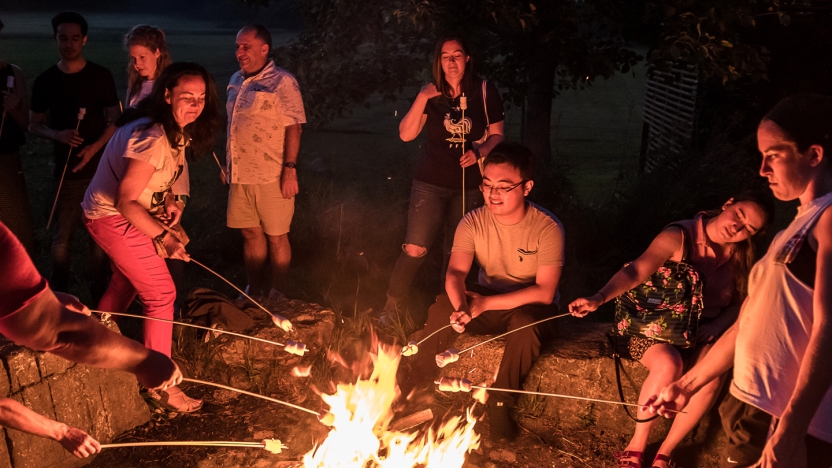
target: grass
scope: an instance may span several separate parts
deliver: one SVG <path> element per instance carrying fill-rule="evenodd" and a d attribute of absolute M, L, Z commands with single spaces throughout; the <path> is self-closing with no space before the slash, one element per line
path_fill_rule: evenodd
<path fill-rule="evenodd" d="M 370 110 L 362 107 L 322 128 L 304 131 L 300 157 L 300 185 L 290 239 L 294 250 L 288 295 L 326 304 L 347 316 L 377 308 L 383 304 L 389 275 L 403 241 L 413 161 L 418 157 L 422 142 L 403 143 L 398 137 L 397 125 L 410 106 L 407 98 L 387 104 L 374 96 Z M 548 194 L 560 191 L 572 196 L 572 204 L 597 203 L 610 198 L 622 173 L 636 169 L 641 128 L 641 106 L 644 82 L 641 69 L 635 77 L 625 76 L 594 84 L 588 91 L 564 91 L 554 102 L 552 137 L 556 172 L 539 181 L 535 191 L 541 200 L 552 199 Z M 224 103 L 223 88 L 236 68 L 233 51 L 235 29 L 187 18 L 104 14 L 89 14 L 90 31 L 85 56 L 112 70 L 120 93 L 124 96 L 126 55 L 121 45 L 121 36 L 135 23 L 157 24 L 166 31 L 173 59 L 195 61 L 207 67 L 215 76 Z M 193 241 L 187 249 L 193 256 L 243 288 L 246 282 L 242 261 L 242 242 L 238 233 L 225 227 L 226 188 L 220 184 L 216 163 L 209 158 L 191 165 L 192 196 L 182 223 Z M 30 89 L 34 77 L 58 60 L 47 13 L 4 14 L 5 29 L 0 37 L 0 56 L 23 68 Z M 52 169 L 51 142 L 30 136 L 23 150 L 24 166 L 35 217 L 37 252 L 35 260 L 42 272 L 49 273 L 49 241 L 45 228 Z M 442 257 L 433 251 L 415 283 L 411 309 L 422 314 L 441 286 L 438 274 Z M 180 294 L 195 286 L 209 287 L 231 295 L 237 295 L 219 280 L 189 264 Z M 506 120 L 507 138 L 519 138 L 519 109 L 507 109 Z M 277 44 L 288 41 L 293 34 L 281 31 L 274 36 Z M 80 239 L 73 265 L 84 265 Z M 73 291 L 87 300 L 79 275 Z M 217 155 L 224 157 L 224 134 L 217 142 Z M 567 227 L 567 242 L 583 235 Z"/>

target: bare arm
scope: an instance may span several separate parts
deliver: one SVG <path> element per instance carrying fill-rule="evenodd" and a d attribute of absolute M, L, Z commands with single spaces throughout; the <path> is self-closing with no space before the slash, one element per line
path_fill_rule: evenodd
<path fill-rule="evenodd" d="M 466 292 L 465 280 L 470 270 L 474 257 L 472 253 L 457 251 L 452 251 L 450 257 L 446 277 L 445 286 L 446 292 L 455 311 L 469 313 L 469 307 Z"/>
<path fill-rule="evenodd" d="M 477 158 L 477 154 L 472 150 L 467 150 L 460 159 L 460 165 L 463 167 L 467 167 L 476 163 L 478 159 L 485 158 L 495 146 L 504 140 L 504 121 L 488 125 L 489 137 L 476 150 L 479 154 L 479 158 Z"/>
<path fill-rule="evenodd" d="M 426 120 L 426 116 L 424 113 L 425 108 L 429 99 L 439 95 L 440 94 L 433 83 L 428 83 L 422 87 L 407 114 L 404 116 L 399 125 L 400 138 L 406 142 L 411 141 L 417 137 L 421 131 Z"/>
<path fill-rule="evenodd" d="M 107 121 L 107 126 L 97 140 L 82 149 L 76 156 L 82 159 L 72 170 L 74 173 L 80 171 L 92 158 L 95 154 L 103 148 L 112 137 L 117 129 L 115 123 L 121 113 L 120 105 L 106 107 L 104 110 Z"/>
<path fill-rule="evenodd" d="M 284 163 L 297 163 L 300 145 L 302 129 L 301 124 L 296 124 L 287 127 L 284 144 Z M 299 189 L 296 169 L 283 166 L 282 170 L 281 179 L 281 189 L 283 197 L 287 199 L 292 198 L 298 193 Z"/>
<path fill-rule="evenodd" d="M 482 296 L 471 291 L 467 292 L 469 299 L 471 317 L 475 318 L 482 313 L 491 310 L 508 310 L 530 304 L 541 304 L 546 305 L 551 304 L 554 299 L 562 270 L 562 266 L 547 265 L 538 267 L 536 271 L 536 284 L 513 292 L 488 296 Z"/>
<path fill-rule="evenodd" d="M 0 425 L 59 442 L 67 451 L 80 458 L 84 458 L 100 451 L 100 446 L 97 440 L 80 430 L 47 418 L 33 411 L 19 403 L 9 398 L 0 398 Z"/>
<path fill-rule="evenodd" d="M 129 159 L 127 169 L 119 186 L 119 190 L 114 205 L 121 215 L 140 231 L 152 239 L 167 232 L 160 222 L 153 218 L 138 201 L 139 198 L 149 182 L 155 170 L 154 166 L 146 162 L 134 159 Z M 187 260 L 188 257 L 183 245 L 171 234 L 164 237 L 165 246 L 172 258 Z"/>
<path fill-rule="evenodd" d="M 635 287 L 655 272 L 669 259 L 681 259 L 683 244 L 683 235 L 680 227 L 671 226 L 660 233 L 653 241 L 645 252 L 633 262 L 627 265 L 617 272 L 599 292 L 592 296 L 578 299 L 569 304 L 569 311 L 574 315 L 582 317 L 595 310 L 607 301 L 612 299 Z"/>
<path fill-rule="evenodd" d="M 760 467 L 794 467 L 805 466 L 806 460 L 805 445 L 804 441 L 810 424 L 818 407 L 832 384 L 832 368 L 827 361 L 832 354 L 832 209 L 828 209 L 821 216 L 811 234 L 817 242 L 817 262 L 813 301 L 813 319 L 811 336 L 799 369 L 796 385 L 777 428 L 765 447 Z"/>
<path fill-rule="evenodd" d="M 45 113 L 38 113 L 30 110 L 29 115 L 29 125 L 28 130 L 33 134 L 40 137 L 55 140 L 68 145 L 75 147 L 83 143 L 83 139 L 75 129 L 57 130 L 49 128 L 45 123 Z"/>

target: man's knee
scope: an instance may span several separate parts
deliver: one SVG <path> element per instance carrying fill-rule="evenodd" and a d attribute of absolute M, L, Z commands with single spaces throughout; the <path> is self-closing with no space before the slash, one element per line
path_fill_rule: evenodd
<path fill-rule="evenodd" d="M 270 246 L 279 248 L 288 246 L 289 244 L 288 233 L 273 236 L 271 235 L 266 235 Z"/>
<path fill-rule="evenodd" d="M 243 238 L 248 241 L 253 240 L 262 239 L 264 236 L 264 234 L 261 227 L 255 227 L 251 228 L 243 228 L 240 230 Z"/>
<path fill-rule="evenodd" d="M 415 258 L 419 258 L 425 256 L 427 253 L 427 248 L 413 244 L 404 244 L 402 247 L 403 251 L 409 256 Z"/>

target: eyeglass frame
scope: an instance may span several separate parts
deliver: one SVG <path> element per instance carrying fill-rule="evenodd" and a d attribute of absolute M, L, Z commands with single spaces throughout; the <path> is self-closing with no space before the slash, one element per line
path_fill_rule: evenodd
<path fill-rule="evenodd" d="M 483 195 L 486 195 L 486 189 L 488 189 L 488 196 L 491 196 L 492 191 L 497 190 L 498 196 L 503 196 L 508 193 L 529 181 L 527 180 L 523 180 L 515 184 L 508 187 L 503 187 L 487 186 L 484 184 L 480 184 L 479 188 Z M 500 191 L 504 191 L 501 195 Z"/>

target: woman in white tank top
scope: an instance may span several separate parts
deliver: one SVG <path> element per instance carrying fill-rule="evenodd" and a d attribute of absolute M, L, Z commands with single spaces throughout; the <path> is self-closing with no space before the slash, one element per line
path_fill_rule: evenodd
<path fill-rule="evenodd" d="M 762 155 L 761 176 L 766 178 L 773 193 L 779 200 L 800 200 L 798 214 L 788 228 L 778 234 L 766 254 L 752 269 L 748 295 L 736 324 L 716 344 L 707 357 L 679 380 L 664 388 L 650 408 L 664 415 L 663 408 L 683 408 L 693 394 L 724 371 L 734 366 L 734 378 L 729 399 L 746 406 L 744 412 L 758 412 L 772 421 L 760 437 L 729 437 L 724 461 L 732 466 L 787 467 L 832 467 L 832 367 L 828 362 L 832 353 L 832 202 L 832 97 L 817 95 L 796 95 L 782 101 L 765 116 L 757 131 L 758 146 Z M 814 266 L 801 274 L 793 266 L 801 254 Z M 734 453 L 752 453 L 757 460 L 747 464 L 740 463 Z M 759 440 L 750 443 L 741 439 Z"/>

